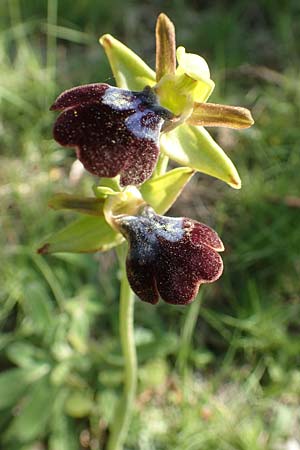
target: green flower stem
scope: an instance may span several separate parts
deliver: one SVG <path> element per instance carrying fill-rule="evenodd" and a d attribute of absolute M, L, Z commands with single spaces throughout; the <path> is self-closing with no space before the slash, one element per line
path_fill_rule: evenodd
<path fill-rule="evenodd" d="M 137 380 L 137 362 L 134 335 L 134 325 L 133 321 L 134 315 L 134 295 L 130 287 L 127 279 L 125 263 L 125 256 L 126 252 L 124 251 L 122 256 L 119 254 L 119 258 L 121 269 L 121 283 L 120 300 L 119 323 L 119 329 L 122 349 L 124 360 L 124 389 L 122 397 L 117 405 L 107 448 L 109 450 L 122 450 L 127 434 L 130 423 L 135 397 Z M 123 244 L 123 249 L 126 249 Z"/>
<path fill-rule="evenodd" d="M 161 153 L 160 155 L 155 169 L 154 176 L 161 176 L 165 174 L 166 173 L 169 160 L 169 157 Z"/>

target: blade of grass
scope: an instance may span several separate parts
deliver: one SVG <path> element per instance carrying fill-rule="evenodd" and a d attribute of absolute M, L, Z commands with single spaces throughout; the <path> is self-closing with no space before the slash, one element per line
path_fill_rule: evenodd
<path fill-rule="evenodd" d="M 188 360 L 191 348 L 193 335 L 199 314 L 200 309 L 203 295 L 203 291 L 201 290 L 198 296 L 192 304 L 188 308 L 185 316 L 181 334 L 180 343 L 176 364 L 181 375 L 185 376 L 187 369 L 188 364 Z"/>
<path fill-rule="evenodd" d="M 57 37 L 55 33 L 51 29 L 57 25 L 57 18 L 58 0 L 48 0 L 47 15 L 47 63 L 46 61 L 47 66 L 47 70 L 49 79 L 53 82 L 56 77 L 56 68 L 57 46 Z M 52 83 L 49 84 L 52 86 Z"/>
<path fill-rule="evenodd" d="M 50 267 L 45 260 L 37 255 L 33 254 L 31 254 L 31 258 L 42 274 L 47 282 L 48 282 L 49 286 L 51 289 L 58 306 L 60 310 L 64 310 L 63 304 L 64 306 L 64 294 L 62 289 L 58 281 Z"/>

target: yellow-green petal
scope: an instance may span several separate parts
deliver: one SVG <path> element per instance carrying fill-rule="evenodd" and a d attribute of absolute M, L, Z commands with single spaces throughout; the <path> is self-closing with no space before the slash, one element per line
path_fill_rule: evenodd
<path fill-rule="evenodd" d="M 141 186 L 140 190 L 145 201 L 148 204 L 159 214 L 164 214 L 174 203 L 184 187 L 193 175 L 194 171 L 188 167 L 179 167 L 168 172 L 163 175 L 153 178 L 147 181 Z"/>
<path fill-rule="evenodd" d="M 251 127 L 254 123 L 251 113 L 247 108 L 209 103 L 194 103 L 193 112 L 186 122 L 192 125 L 203 126 L 215 126 L 226 127 L 236 129 L 241 129 Z"/>
<path fill-rule="evenodd" d="M 198 79 L 210 79 L 210 72 L 209 67 L 207 63 L 204 58 L 199 55 L 194 54 L 190 53 L 186 53 L 185 48 L 181 46 L 177 48 L 176 54 L 178 63 L 181 70 L 186 73 L 193 78 Z"/>
<path fill-rule="evenodd" d="M 190 53 L 186 53 L 185 48 L 181 46 L 177 48 L 176 55 L 177 55 L 178 67 L 176 71 L 176 75 L 182 75 L 183 73 L 197 81 L 197 87 L 193 93 L 193 100 L 196 102 L 205 102 L 211 94 L 214 88 L 215 84 L 210 78 L 210 73 L 208 65 L 203 57 L 195 54 Z"/>
<path fill-rule="evenodd" d="M 168 17 L 162 12 L 158 17 L 156 25 L 156 80 L 159 81 L 165 74 L 169 74 L 174 75 L 176 68 L 176 46 L 175 29 L 174 25 Z"/>
<path fill-rule="evenodd" d="M 99 41 L 105 51 L 118 87 L 131 90 L 140 91 L 147 85 L 152 86 L 156 83 L 156 77 L 155 73 L 142 59 L 126 46 L 109 34 L 104 34 Z"/>
<path fill-rule="evenodd" d="M 118 233 L 117 233 L 109 226 L 104 217 L 82 216 L 59 231 L 51 235 L 38 250 L 38 253 L 42 254 L 68 252 L 69 253 L 86 253 L 100 251 L 106 251 L 120 244 L 125 239 Z"/>
<path fill-rule="evenodd" d="M 232 162 L 219 145 L 213 139 L 207 131 L 202 127 L 184 124 L 179 127 L 161 136 L 161 149 L 170 158 L 182 165 L 190 167 L 195 170 L 202 172 L 222 180 L 237 190 L 241 187 L 241 181 L 237 171 Z"/>

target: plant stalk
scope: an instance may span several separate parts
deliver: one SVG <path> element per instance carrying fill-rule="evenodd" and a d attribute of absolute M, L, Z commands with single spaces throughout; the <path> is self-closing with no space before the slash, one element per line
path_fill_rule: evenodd
<path fill-rule="evenodd" d="M 127 434 L 130 423 L 135 397 L 137 380 L 137 362 L 134 335 L 134 295 L 130 287 L 127 279 L 125 263 L 125 251 L 124 255 L 120 256 L 121 276 L 120 304 L 119 317 L 119 328 L 121 344 L 124 361 L 124 388 L 122 396 L 117 405 L 112 425 L 111 433 L 108 442 L 107 450 L 122 450 Z"/>

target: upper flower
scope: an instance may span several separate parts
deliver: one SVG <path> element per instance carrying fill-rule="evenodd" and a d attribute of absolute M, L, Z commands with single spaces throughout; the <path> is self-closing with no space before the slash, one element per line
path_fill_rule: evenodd
<path fill-rule="evenodd" d="M 159 296 L 168 303 L 182 305 L 190 303 L 197 294 L 201 283 L 209 283 L 215 281 L 221 276 L 223 269 L 222 259 L 218 253 L 224 250 L 222 242 L 215 231 L 203 224 L 187 218 L 174 218 L 157 215 L 151 207 L 143 206 L 138 216 L 122 216 L 116 220 L 116 224 L 129 243 L 129 250 L 126 263 L 128 280 L 132 289 L 141 300 L 154 304 L 158 302 Z"/>
<path fill-rule="evenodd" d="M 107 54 L 119 88 L 103 84 L 93 84 L 77 87 L 64 92 L 60 95 L 52 106 L 51 110 L 64 110 L 54 125 L 54 138 L 63 146 L 76 147 L 78 158 L 88 171 L 101 177 L 114 177 L 119 174 L 121 186 L 142 184 L 150 177 L 156 165 L 160 148 L 163 154 L 181 164 L 214 176 L 223 180 L 235 188 L 239 188 L 241 183 L 238 173 L 231 161 L 202 126 L 224 126 L 236 128 L 243 128 L 251 126 L 253 122 L 250 112 L 244 108 L 205 103 L 214 88 L 207 62 L 198 55 L 186 53 L 184 47 L 179 47 L 175 53 L 175 27 L 165 15 L 161 14 L 157 20 L 156 35 L 157 50 L 156 59 L 156 74 L 134 53 L 110 35 L 104 35 L 100 41 Z"/>
<path fill-rule="evenodd" d="M 151 86 L 159 104 L 173 113 L 173 118 L 162 126 L 162 132 L 160 138 L 160 152 L 183 166 L 187 166 L 218 178 L 235 188 L 240 188 L 241 182 L 237 171 L 230 159 L 205 129 L 204 126 L 223 126 L 233 128 L 247 128 L 253 124 L 251 113 L 245 108 L 215 104 L 206 102 L 213 90 L 214 84 L 210 77 L 210 72 L 206 61 L 198 55 L 187 53 L 183 47 L 176 48 L 174 27 L 172 23 L 164 14 L 160 14 L 157 21 L 156 32 L 156 73 L 130 49 L 110 35 L 101 36 L 100 42 L 104 48 L 110 63 L 117 85 L 121 88 L 138 91 L 147 86 Z"/>
<path fill-rule="evenodd" d="M 156 97 L 151 90 L 146 88 L 141 92 L 134 92 L 99 83 L 76 87 L 66 91 L 60 95 L 52 106 L 50 110 L 63 110 L 55 123 L 53 132 L 55 140 L 65 146 L 75 146 L 77 150 L 77 157 L 88 171 L 100 177 L 114 177 L 120 173 L 120 185 L 133 185 L 142 184 L 153 172 L 159 153 L 159 134 L 164 121 L 172 117 L 171 113 L 156 103 Z"/>

